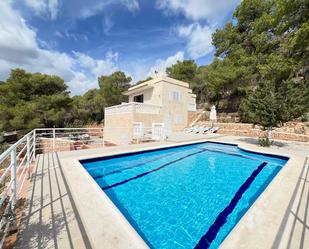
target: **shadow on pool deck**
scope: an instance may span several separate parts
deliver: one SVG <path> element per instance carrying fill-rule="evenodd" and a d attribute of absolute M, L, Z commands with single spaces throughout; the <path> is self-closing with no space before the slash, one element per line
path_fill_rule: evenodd
<path fill-rule="evenodd" d="M 37 167 L 31 177 L 31 184 L 28 195 L 27 205 L 23 216 L 21 229 L 18 236 L 15 248 L 60 248 L 92 248 L 76 208 L 62 170 L 57 153 L 40 154 L 37 159 Z"/>
<path fill-rule="evenodd" d="M 244 138 L 240 138 L 239 141 L 244 142 L 249 144 L 258 145 L 259 145 L 259 139 L 257 138 L 246 137 Z M 274 140 L 273 141 L 273 142 L 272 146 L 281 147 L 285 147 L 288 145 L 285 143 L 280 141 Z"/>
<path fill-rule="evenodd" d="M 294 248 L 305 249 L 309 248 L 309 195 L 309 158 L 307 157 L 303 167 L 297 183 L 294 190 L 292 199 L 290 201 L 288 207 L 286 211 L 275 239 L 272 246 L 273 249 L 282 248 L 290 249 Z"/>

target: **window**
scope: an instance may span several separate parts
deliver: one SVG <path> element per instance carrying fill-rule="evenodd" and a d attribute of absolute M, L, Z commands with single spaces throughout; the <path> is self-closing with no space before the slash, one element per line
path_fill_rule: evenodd
<path fill-rule="evenodd" d="M 139 95 L 133 97 L 133 101 L 136 102 L 143 103 L 144 98 L 143 95 L 143 94 Z"/>
<path fill-rule="evenodd" d="M 172 101 L 180 101 L 180 93 L 177 91 L 170 91 L 169 94 L 169 99 Z"/>

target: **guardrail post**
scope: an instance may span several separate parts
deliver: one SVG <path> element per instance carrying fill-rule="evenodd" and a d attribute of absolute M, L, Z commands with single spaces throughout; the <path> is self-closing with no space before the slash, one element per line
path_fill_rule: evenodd
<path fill-rule="evenodd" d="M 17 187 L 16 179 L 17 163 L 16 152 L 16 148 L 14 148 L 11 152 L 11 165 L 12 163 L 11 172 L 11 177 L 12 183 L 11 187 L 12 193 L 12 204 L 11 208 L 14 209 L 16 203 L 17 197 L 17 191 L 16 187 Z"/>
<path fill-rule="evenodd" d="M 55 152 L 55 141 L 56 137 L 55 128 L 53 128 L 53 152 Z"/>
<path fill-rule="evenodd" d="M 35 162 L 36 159 L 36 131 L 34 128 L 33 135 L 33 158 Z"/>
<path fill-rule="evenodd" d="M 27 138 L 27 142 L 26 146 L 27 152 L 26 151 L 27 155 L 26 153 L 27 161 L 27 174 L 29 179 L 30 177 L 30 159 L 31 161 L 30 154 L 30 135 L 28 135 Z"/>
<path fill-rule="evenodd" d="M 103 147 L 105 146 L 105 142 L 104 139 L 105 141 L 104 136 L 104 128 L 102 128 L 102 139 Z"/>

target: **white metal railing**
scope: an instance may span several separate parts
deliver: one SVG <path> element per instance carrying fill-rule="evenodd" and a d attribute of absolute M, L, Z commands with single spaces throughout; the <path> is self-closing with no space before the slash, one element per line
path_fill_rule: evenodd
<path fill-rule="evenodd" d="M 11 224 L 15 222 L 15 209 L 16 203 L 22 193 L 25 181 L 30 177 L 32 161 L 35 161 L 37 153 L 41 153 L 62 150 L 67 150 L 78 149 L 77 146 L 84 146 L 87 144 L 93 147 L 95 145 L 104 146 L 103 128 L 45 128 L 43 129 L 34 129 L 19 140 L 0 155 L 0 232 L 0 248 L 2 248 L 5 239 L 9 231 Z"/>
<path fill-rule="evenodd" d="M 161 106 L 154 105 L 142 103 L 134 102 L 129 102 L 131 103 L 126 103 L 118 105 L 105 108 L 105 115 L 110 115 L 128 113 L 134 113 L 153 114 L 160 114 L 161 110 Z"/>
<path fill-rule="evenodd" d="M 105 145 L 103 133 L 103 127 L 101 128 L 43 128 L 35 129 L 36 135 L 36 151 L 40 153 L 55 151 L 63 151 L 93 148 L 101 147 Z"/>
<path fill-rule="evenodd" d="M 142 123 L 134 123 L 133 127 L 104 129 L 103 128 L 44 128 L 34 129 L 19 140 L 0 155 L 0 232 L 0 248 L 2 248 L 6 235 L 8 234 L 10 225 L 15 221 L 14 215 L 9 215 L 14 213 L 16 203 L 21 195 L 25 181 L 30 177 L 32 164 L 36 159 L 37 154 L 59 151 L 65 151 L 94 148 L 109 146 L 114 146 L 118 144 L 126 144 L 150 141 L 161 141 L 165 140 L 164 124 L 158 123 L 153 124 L 152 127 L 144 127 Z M 120 143 L 113 143 L 105 140 L 109 137 L 114 137 L 120 137 Z"/>
<path fill-rule="evenodd" d="M 137 122 L 133 123 L 133 129 L 132 140 L 136 140 L 138 142 L 149 140 L 156 141 L 162 141 L 166 139 L 166 137 L 164 125 L 163 123 L 152 123 L 152 127 L 144 127 L 143 123 L 141 122 Z"/>
<path fill-rule="evenodd" d="M 3 231 L 0 243 L 0 249 L 3 245 L 5 237 L 9 230 L 11 223 L 14 222 L 14 217 L 11 217 L 9 214 L 15 207 L 18 196 L 21 192 L 26 178 L 30 176 L 30 169 L 31 163 L 35 158 L 35 129 L 27 134 L 10 147 L 0 155 L 0 188 L 1 192 L 0 201 L 1 216 L 0 225 L 0 231 Z"/>

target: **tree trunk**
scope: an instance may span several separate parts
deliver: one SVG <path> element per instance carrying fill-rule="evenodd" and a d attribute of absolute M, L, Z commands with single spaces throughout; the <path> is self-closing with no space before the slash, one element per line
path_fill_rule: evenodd
<path fill-rule="evenodd" d="M 267 130 L 267 137 L 269 140 L 270 142 L 272 138 L 272 127 L 268 127 Z"/>

